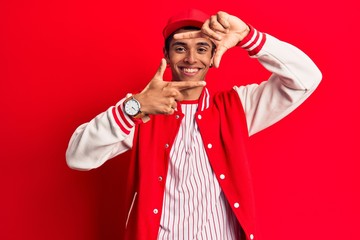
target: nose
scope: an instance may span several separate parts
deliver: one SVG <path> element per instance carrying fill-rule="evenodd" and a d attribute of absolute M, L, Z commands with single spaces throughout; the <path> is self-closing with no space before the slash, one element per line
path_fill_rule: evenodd
<path fill-rule="evenodd" d="M 192 51 L 188 51 L 186 56 L 184 60 L 186 63 L 192 64 L 196 63 L 197 59 L 196 61 L 196 52 Z"/>

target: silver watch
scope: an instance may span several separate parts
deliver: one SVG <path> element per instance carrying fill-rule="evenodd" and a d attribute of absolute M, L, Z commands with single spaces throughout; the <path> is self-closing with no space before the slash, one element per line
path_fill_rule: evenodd
<path fill-rule="evenodd" d="M 140 110 L 141 107 L 139 101 L 138 101 L 133 97 L 132 97 L 125 101 L 124 106 L 124 110 L 126 114 L 132 117 L 134 117 L 142 112 Z"/>

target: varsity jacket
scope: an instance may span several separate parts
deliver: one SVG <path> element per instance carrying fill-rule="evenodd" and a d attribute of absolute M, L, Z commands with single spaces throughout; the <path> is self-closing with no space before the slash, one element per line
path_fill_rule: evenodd
<path fill-rule="evenodd" d="M 213 95 L 205 88 L 199 99 L 198 111 L 195 117 L 198 124 L 208 158 L 219 183 L 226 197 L 248 240 L 256 239 L 257 234 L 251 177 L 246 151 L 248 137 L 278 121 L 299 106 L 317 87 L 322 77 L 320 72 L 310 58 L 294 46 L 251 28 L 249 35 L 239 45 L 248 51 L 250 56 L 258 59 L 261 64 L 272 73 L 271 77 L 262 83 L 236 87 L 230 90 Z M 123 106 L 124 98 L 118 103 L 99 115 L 89 122 L 78 127 L 70 140 L 66 155 L 67 162 L 70 167 L 76 169 L 89 170 L 100 166 L 106 161 L 132 148 L 132 155 L 129 172 L 128 204 L 129 210 L 126 223 L 126 239 L 157 239 L 162 209 L 162 205 L 170 150 L 179 128 L 183 114 L 180 110 L 171 115 L 152 115 L 148 123 L 136 123 L 123 113 Z"/>

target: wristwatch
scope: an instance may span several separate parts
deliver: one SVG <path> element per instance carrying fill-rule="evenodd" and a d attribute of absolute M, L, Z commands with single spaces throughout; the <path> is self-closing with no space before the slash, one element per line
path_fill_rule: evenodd
<path fill-rule="evenodd" d="M 149 121 L 150 119 L 149 115 L 144 114 L 146 113 L 141 112 L 141 106 L 139 101 L 135 99 L 131 93 L 129 93 L 126 95 L 126 99 L 123 104 L 124 112 L 129 116 L 136 122 L 141 122 L 145 123 Z"/>
<path fill-rule="evenodd" d="M 141 118 L 143 115 L 140 110 L 141 106 L 139 102 L 132 96 L 125 100 L 124 105 L 124 110 L 126 114 L 132 117 L 137 118 Z"/>

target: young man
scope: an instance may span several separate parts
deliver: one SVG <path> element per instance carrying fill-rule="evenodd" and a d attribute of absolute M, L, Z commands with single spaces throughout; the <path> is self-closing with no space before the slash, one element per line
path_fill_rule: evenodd
<path fill-rule="evenodd" d="M 198 10 L 190 9 L 171 18 L 165 27 L 163 33 L 165 39 L 164 58 L 154 77 L 142 92 L 127 96 L 89 122 L 79 126 L 71 138 L 66 155 L 68 164 L 71 168 L 88 170 L 98 167 L 108 160 L 132 148 L 129 187 L 129 210 L 126 226 L 126 239 L 257 239 L 255 224 L 252 187 L 246 152 L 246 144 L 248 137 L 278 121 L 297 107 L 314 91 L 321 79 L 321 73 L 312 61 L 300 50 L 267 34 L 258 31 L 238 18 L 221 11 L 210 17 Z M 271 77 L 263 83 L 236 87 L 227 91 L 212 95 L 205 86 L 206 74 L 211 66 L 219 67 L 222 55 L 229 49 L 236 46 L 244 48 L 267 69 L 272 72 Z M 167 82 L 162 79 L 167 63 L 172 70 L 172 82 Z"/>

